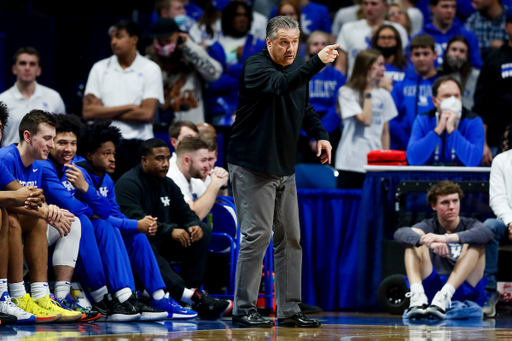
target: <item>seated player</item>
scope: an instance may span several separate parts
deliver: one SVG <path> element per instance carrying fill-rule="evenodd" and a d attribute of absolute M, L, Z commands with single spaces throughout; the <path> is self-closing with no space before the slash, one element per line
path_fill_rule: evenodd
<path fill-rule="evenodd" d="M 110 216 L 110 209 L 108 200 L 98 193 L 87 176 L 87 172 L 74 164 L 77 145 L 77 140 L 81 133 L 82 125 L 78 117 L 71 115 L 54 115 L 58 124 L 55 140 L 55 146 L 52 150 L 49 158 L 43 166 L 43 189 L 48 193 L 47 200 L 68 208 L 77 214 L 79 218 L 83 223 L 83 235 L 80 251 L 80 273 L 84 275 L 86 284 L 90 289 L 93 300 L 93 307 L 102 314 L 107 321 L 131 321 L 135 320 L 150 321 L 165 319 L 168 314 L 164 311 L 154 309 L 140 302 L 133 292 L 135 287 L 132 269 L 118 229 L 113 227 L 108 220 Z M 81 310 L 69 295 L 58 299 L 61 303 L 74 309 Z M 111 302 L 105 295 L 107 291 L 106 283 L 115 296 L 115 300 Z"/>
<path fill-rule="evenodd" d="M 479 221 L 471 218 L 459 217 L 460 203 L 463 193 L 459 186 L 450 181 L 441 181 L 430 189 L 427 194 L 427 202 L 437 213 L 437 217 L 427 219 L 411 227 L 404 227 L 397 230 L 394 235 L 395 240 L 406 244 L 405 261 L 407 275 L 411 291 L 410 305 L 406 315 L 410 318 L 417 318 L 429 315 L 444 319 L 452 300 L 462 301 L 469 300 L 476 302 L 482 306 L 486 300 L 485 289 L 487 281 L 483 276 L 485 267 L 485 245 L 491 242 L 494 238 L 493 234 Z"/>
<path fill-rule="evenodd" d="M 157 218 L 158 229 L 155 236 L 149 237 L 165 283 L 172 298 L 192 305 L 193 309 L 197 311 L 200 316 L 214 318 L 221 317 L 229 313 L 232 308 L 232 301 L 216 299 L 201 291 L 206 265 L 206 261 L 211 235 L 211 228 L 206 224 L 201 222 L 185 201 L 179 187 L 170 179 L 166 175 L 169 169 L 170 151 L 168 145 L 162 140 L 154 138 L 143 142 L 140 149 L 141 163 L 125 174 L 119 179 L 115 186 L 117 201 L 123 214 L 132 219 L 140 219 L 149 215 Z M 181 260 L 181 271 L 178 276 L 168 263 L 172 260 Z"/>
<path fill-rule="evenodd" d="M 121 213 L 116 198 L 113 181 L 109 175 L 115 171 L 115 147 L 121 140 L 121 134 L 119 128 L 110 126 L 110 122 L 98 122 L 84 127 L 84 133 L 79 141 L 79 153 L 87 159 L 77 163 L 84 173 L 85 177 L 90 180 L 94 189 L 104 197 L 108 199 L 110 209 L 108 221 L 120 231 L 132 266 L 137 273 L 144 287 L 151 296 L 151 306 L 168 312 L 168 318 L 177 319 L 188 319 L 197 317 L 197 313 L 182 307 L 165 292 L 166 287 L 163 280 L 156 260 L 147 236 L 154 236 L 157 231 L 156 219 L 149 215 L 139 220 L 129 219 Z"/>
<path fill-rule="evenodd" d="M 0 299 L 0 325 L 7 325 L 15 322 L 22 323 L 32 323 L 36 322 L 36 317 L 32 314 L 26 312 L 19 308 L 11 301 L 7 288 L 7 279 L 9 251 L 8 234 L 9 227 L 8 214 L 5 207 L 22 207 L 29 209 L 37 210 L 42 205 L 42 201 L 37 197 L 42 191 L 33 186 L 21 187 L 15 191 L 11 191 L 5 190 L 7 186 L 14 186 L 17 182 L 12 175 L 0 161 L 0 223 Z M 0 138 L 1 140 L 3 127 L 7 126 L 8 114 L 6 105 L 0 102 Z"/>
<path fill-rule="evenodd" d="M 12 297 L 12 302 L 20 308 L 36 316 L 37 322 L 70 322 L 77 321 L 82 318 L 82 313 L 62 308 L 50 295 L 47 279 L 48 245 L 56 244 L 52 260 L 57 284 L 55 291 L 69 291 L 71 278 L 76 261 L 81 234 L 81 224 L 71 213 L 56 206 L 44 203 L 39 211 L 30 211 L 18 208 L 9 208 L 9 261 L 8 265 L 9 269 L 8 279 L 9 283 L 9 291 Z M 55 134 L 55 119 L 49 114 L 39 110 L 33 110 L 21 119 L 19 130 L 20 142 L 17 146 L 13 144 L 0 149 L 0 159 L 17 182 L 7 186 L 6 190 L 16 190 L 23 186 L 41 186 L 42 173 L 41 168 L 41 162 L 46 159 L 53 146 L 53 138 Z M 23 252 L 28 266 L 31 280 L 31 292 L 32 296 L 26 293 L 23 281 Z M 22 243 L 22 234 L 24 234 L 24 247 Z"/>
<path fill-rule="evenodd" d="M 412 128 L 411 135 L 407 148 L 407 160 L 412 165 L 446 165 L 478 166 L 482 158 L 485 138 L 483 121 L 477 114 L 463 107 L 461 100 L 462 93 L 460 83 L 454 78 L 450 76 L 444 76 L 437 79 L 432 86 L 432 100 L 435 108 L 416 117 Z"/>
<path fill-rule="evenodd" d="M 167 176 L 171 178 L 181 190 L 185 201 L 198 216 L 201 221 L 208 215 L 214 204 L 218 193 L 221 189 L 226 186 L 229 178 L 228 172 L 219 166 L 211 172 L 209 166 L 209 152 L 207 143 L 200 138 L 202 137 L 188 137 L 182 140 L 177 147 L 177 160 L 176 164 L 170 163 Z M 209 175 L 211 176 L 210 184 L 206 186 L 202 179 Z"/>

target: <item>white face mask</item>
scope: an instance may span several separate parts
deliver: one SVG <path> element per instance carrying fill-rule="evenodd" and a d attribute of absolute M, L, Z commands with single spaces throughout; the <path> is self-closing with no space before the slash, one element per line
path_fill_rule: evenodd
<path fill-rule="evenodd" d="M 440 111 L 451 111 L 455 113 L 460 116 L 462 111 L 462 105 L 461 100 L 460 100 L 453 96 L 450 97 L 440 102 L 436 97 L 436 101 L 440 104 Z"/>

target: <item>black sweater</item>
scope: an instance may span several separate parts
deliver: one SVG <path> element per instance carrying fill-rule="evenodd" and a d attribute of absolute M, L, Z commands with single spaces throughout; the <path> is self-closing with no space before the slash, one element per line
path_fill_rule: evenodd
<path fill-rule="evenodd" d="M 257 171 L 282 176 L 293 174 L 298 140 L 301 128 L 311 137 L 317 140 L 328 140 L 328 133 L 322 126 L 318 115 L 309 102 L 309 80 L 326 65 L 316 55 L 306 62 L 298 55 L 292 65 L 284 67 L 273 62 L 267 48 L 249 58 L 244 64 L 240 78 L 239 100 L 234 124 L 228 146 L 227 161 Z"/>
<path fill-rule="evenodd" d="M 192 226 L 199 225 L 200 221 L 196 214 L 184 200 L 180 188 L 169 178 L 156 178 L 145 173 L 140 164 L 123 175 L 117 182 L 115 186 L 116 197 L 122 213 L 131 219 L 141 219 L 148 215 L 158 218 L 157 223 L 158 227 L 156 235 L 148 238 L 152 239 L 171 238 L 172 232 L 174 228 L 187 228 Z"/>
<path fill-rule="evenodd" d="M 512 108 L 512 48 L 506 43 L 498 50 L 492 51 L 487 57 L 480 72 L 475 91 L 473 112 L 474 111 L 483 118 L 484 123 L 488 125 L 487 136 L 487 141 L 490 146 L 499 146 L 500 140 L 507 126 L 512 123 L 512 113 L 510 109 Z"/>

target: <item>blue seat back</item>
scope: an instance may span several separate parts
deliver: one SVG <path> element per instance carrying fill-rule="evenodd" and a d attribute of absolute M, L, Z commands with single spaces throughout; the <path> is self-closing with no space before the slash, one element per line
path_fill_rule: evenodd
<path fill-rule="evenodd" d="M 327 165 L 317 164 L 299 164 L 295 166 L 296 184 L 298 188 L 319 189 L 335 189 L 337 186 L 337 173 L 336 169 L 331 166 Z"/>

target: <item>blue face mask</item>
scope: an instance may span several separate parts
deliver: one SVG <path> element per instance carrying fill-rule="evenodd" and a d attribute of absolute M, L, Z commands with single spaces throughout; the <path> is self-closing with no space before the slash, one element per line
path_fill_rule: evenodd
<path fill-rule="evenodd" d="M 182 14 L 174 17 L 174 20 L 178 26 L 182 26 L 187 20 L 187 15 L 183 14 Z"/>

